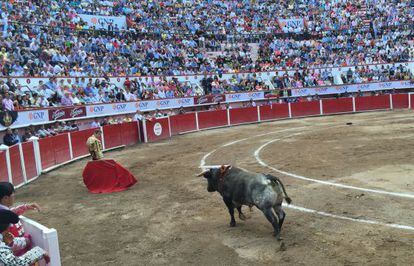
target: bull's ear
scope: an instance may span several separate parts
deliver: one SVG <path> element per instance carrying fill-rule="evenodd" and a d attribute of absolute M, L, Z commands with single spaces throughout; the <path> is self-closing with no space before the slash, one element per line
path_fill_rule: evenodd
<path fill-rule="evenodd" d="M 222 173 L 226 173 L 231 167 L 231 165 L 226 165 L 228 166 L 222 165 L 220 168 L 220 172 Z"/>
<path fill-rule="evenodd" d="M 207 171 L 204 171 L 196 175 L 197 177 L 201 177 L 205 175 L 209 170 L 205 170 Z"/>

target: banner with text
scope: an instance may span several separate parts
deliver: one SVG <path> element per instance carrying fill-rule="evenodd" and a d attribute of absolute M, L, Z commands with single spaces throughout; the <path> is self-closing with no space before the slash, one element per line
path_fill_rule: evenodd
<path fill-rule="evenodd" d="M 91 15 L 79 14 L 79 17 L 88 24 L 89 27 L 94 27 L 95 29 L 106 30 L 118 28 L 119 30 L 128 28 L 127 27 L 126 16 L 109 16 Z"/>
<path fill-rule="evenodd" d="M 292 32 L 301 32 L 304 30 L 305 26 L 305 24 L 304 19 L 300 18 L 291 18 L 289 19 L 279 19 L 277 20 L 279 25 L 283 32 L 287 33 Z"/>
<path fill-rule="evenodd" d="M 265 98 L 264 95 L 264 91 L 259 91 L 257 92 L 238 93 L 230 94 L 226 94 L 225 100 L 227 101 L 225 102 L 237 102 L 254 100 L 261 100 Z"/>
<path fill-rule="evenodd" d="M 162 110 L 163 109 L 167 109 L 185 107 L 189 107 L 194 106 L 194 98 L 192 97 L 189 97 L 185 98 L 180 98 L 166 99 L 156 100 L 142 101 L 138 102 L 138 110 L 143 111 L 149 111 L 158 109 Z"/>
<path fill-rule="evenodd" d="M 364 92 L 368 91 L 385 90 L 398 89 L 413 88 L 414 86 L 413 81 L 391 81 L 389 82 L 368 83 L 360 84 L 346 85 L 334 86 L 330 86 L 315 88 L 292 89 L 292 96 L 298 97 L 301 96 L 306 96 L 318 94 L 319 95 L 333 94 L 348 93 L 352 93 L 360 91 Z"/>

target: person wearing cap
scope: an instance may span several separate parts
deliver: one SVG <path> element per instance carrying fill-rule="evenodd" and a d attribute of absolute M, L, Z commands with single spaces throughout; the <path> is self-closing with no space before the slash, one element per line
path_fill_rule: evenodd
<path fill-rule="evenodd" d="M 21 215 L 28 210 L 35 210 L 40 211 L 39 205 L 35 203 L 30 204 L 26 204 L 20 205 L 16 207 L 12 207 L 14 204 L 15 194 L 15 190 L 13 184 L 6 182 L 0 182 L 0 210 L 9 210 L 17 215 Z M 16 255 L 21 255 L 31 248 L 31 239 L 30 235 L 24 232 L 24 228 L 20 222 L 16 222 L 15 224 L 10 226 L 7 230 L 14 236 L 14 240 L 11 246 L 13 250 Z"/>
<path fill-rule="evenodd" d="M 46 251 L 39 247 L 35 247 L 31 249 L 21 256 L 14 256 L 12 248 L 7 244 L 13 242 L 13 237 L 8 231 L 10 224 L 15 224 L 19 222 L 19 218 L 17 214 L 9 210 L 2 209 L 0 212 L 0 265 L 21 266 L 26 266 L 31 265 L 43 259 L 44 259 L 47 264 L 51 261 L 47 251 Z"/>
<path fill-rule="evenodd" d="M 100 129 L 96 129 L 91 137 L 88 138 L 87 143 L 88 148 L 89 152 L 90 153 L 93 160 L 99 160 L 103 158 L 102 145 L 100 140 L 99 139 L 100 135 L 101 137 L 101 131 Z"/>

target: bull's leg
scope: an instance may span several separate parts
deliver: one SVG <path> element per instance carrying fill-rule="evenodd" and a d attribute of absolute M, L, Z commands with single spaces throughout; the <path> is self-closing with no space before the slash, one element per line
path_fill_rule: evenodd
<path fill-rule="evenodd" d="M 274 207 L 274 210 L 277 215 L 279 219 L 279 230 L 280 232 L 286 215 L 284 211 L 283 210 L 281 205 L 278 205 Z"/>
<path fill-rule="evenodd" d="M 224 201 L 228 209 L 229 213 L 231 217 L 230 227 L 234 227 L 236 226 L 236 222 L 234 216 L 234 206 L 231 199 L 227 198 L 223 198 Z"/>
<path fill-rule="evenodd" d="M 262 210 L 267 219 L 272 225 L 274 229 L 274 236 L 278 239 L 276 240 L 280 240 L 280 233 L 278 220 L 276 216 L 274 214 L 272 210 L 272 208 L 267 208 Z"/>
<path fill-rule="evenodd" d="M 237 209 L 239 214 L 239 218 L 244 221 L 248 218 L 242 213 L 242 206 L 241 206 L 237 207 Z"/>

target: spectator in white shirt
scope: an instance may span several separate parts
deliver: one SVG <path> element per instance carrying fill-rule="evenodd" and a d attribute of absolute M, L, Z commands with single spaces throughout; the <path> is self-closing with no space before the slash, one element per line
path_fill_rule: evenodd
<path fill-rule="evenodd" d="M 91 124 L 91 128 L 96 128 L 100 127 L 100 126 L 99 122 L 97 118 L 95 118 L 93 122 Z"/>

